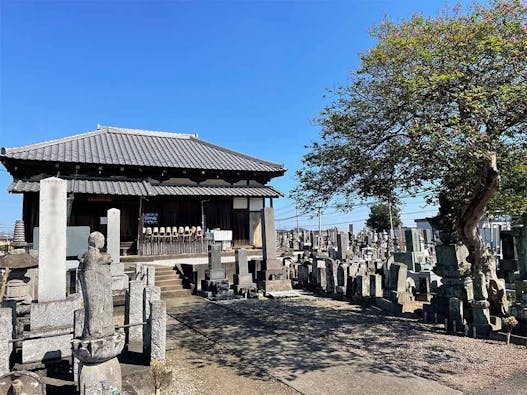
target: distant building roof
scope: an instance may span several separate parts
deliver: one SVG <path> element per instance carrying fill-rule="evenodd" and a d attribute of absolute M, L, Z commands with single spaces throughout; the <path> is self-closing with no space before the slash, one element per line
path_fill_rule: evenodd
<path fill-rule="evenodd" d="M 15 148 L 2 148 L 1 156 L 19 160 L 117 165 L 125 165 L 152 167 L 215 170 L 268 172 L 281 173 L 285 171 L 283 165 L 262 160 L 209 143 L 199 139 L 197 135 L 120 128 L 107 126 L 98 126 L 96 130 L 67 137 Z"/>
<path fill-rule="evenodd" d="M 152 184 L 147 180 L 134 180 L 72 179 L 68 179 L 68 192 L 83 194 L 117 195 L 140 196 L 156 196 L 160 195 L 181 196 L 214 196 L 237 197 L 280 197 L 282 194 L 272 187 L 268 186 L 223 186 L 189 185 Z M 39 181 L 29 180 L 16 180 L 9 186 L 8 191 L 14 193 L 39 192 Z"/>

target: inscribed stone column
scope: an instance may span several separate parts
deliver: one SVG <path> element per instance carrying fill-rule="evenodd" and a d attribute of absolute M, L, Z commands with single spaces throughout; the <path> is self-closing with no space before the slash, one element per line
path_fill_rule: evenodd
<path fill-rule="evenodd" d="M 140 280 L 134 280 L 129 282 L 129 289 L 127 295 L 127 308 L 128 312 L 127 323 L 131 325 L 143 323 L 143 282 Z M 135 325 L 127 328 L 128 339 L 128 343 L 141 343 L 143 336 L 143 330 L 142 325 Z"/>
<path fill-rule="evenodd" d="M 120 255 L 120 210 L 113 208 L 107 211 L 107 251 L 110 255 L 112 259 L 111 268 L 112 276 L 119 275 L 123 274 L 124 270 L 121 270 Z"/>
<path fill-rule="evenodd" d="M 348 249 L 348 245 L 349 241 L 347 233 L 339 232 L 337 235 L 337 249 L 338 247 L 337 255 L 337 259 L 341 260 L 341 261 L 346 258 L 346 253 Z"/>
<path fill-rule="evenodd" d="M 151 332 L 150 339 L 151 337 L 150 350 L 150 360 L 153 361 L 161 362 L 165 360 L 166 352 L 166 301 L 156 300 L 158 301 L 152 301 L 151 306 L 151 321 L 150 326 Z"/>
<path fill-rule="evenodd" d="M 12 343 L 8 342 L 12 340 L 13 328 L 13 310 L 10 308 L 0 308 L 0 372 L 0 376 L 9 372 L 10 370 L 9 362 L 12 349 Z"/>
<path fill-rule="evenodd" d="M 243 290 L 247 291 L 256 288 L 256 284 L 253 283 L 252 276 L 249 272 L 248 269 L 247 251 L 244 249 L 235 249 L 235 273 L 233 276 L 233 278 L 235 293 L 239 293 Z"/>
<path fill-rule="evenodd" d="M 261 210 L 262 218 L 263 252 L 263 260 L 266 262 L 273 260 L 278 263 L 277 257 L 276 240 L 275 228 L 274 219 L 274 209 L 270 207 L 267 207 Z M 269 270 L 269 267 L 266 268 Z"/>
<path fill-rule="evenodd" d="M 157 286 L 146 286 L 144 289 L 144 299 L 143 318 L 143 322 L 147 322 L 146 326 L 143 329 L 143 352 L 146 356 L 150 352 L 151 334 L 151 307 L 153 302 L 161 300 L 161 288 Z"/>
<path fill-rule="evenodd" d="M 124 264 L 120 262 L 120 210 L 114 208 L 107 210 L 107 251 L 110 255 L 112 259 L 112 262 L 110 266 L 112 277 L 112 290 L 121 292 L 116 293 L 122 293 L 128 286 L 128 278 L 124 273 Z"/>
<path fill-rule="evenodd" d="M 44 302 L 60 300 L 66 298 L 66 238 L 67 216 L 67 181 L 54 177 L 40 180 L 39 237 L 38 298 L 38 302 Z"/>

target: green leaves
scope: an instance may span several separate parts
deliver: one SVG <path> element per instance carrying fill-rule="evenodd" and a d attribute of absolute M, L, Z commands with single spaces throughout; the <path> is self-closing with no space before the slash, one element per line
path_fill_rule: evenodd
<path fill-rule="evenodd" d="M 519 0 L 494 1 L 487 7 L 476 5 L 467 13 L 447 12 L 436 18 L 414 16 L 397 24 L 386 20 L 371 30 L 378 43 L 361 57 L 361 66 L 353 75 L 351 84 L 341 86 L 332 93 L 335 98 L 321 113 L 317 121 L 321 127 L 321 140 L 311 146 L 304 158 L 304 166 L 298 173 L 299 185 L 292 193 L 304 208 L 322 205 L 333 199 L 349 203 L 371 197 L 387 198 L 401 191 L 413 192 L 426 188 L 428 201 L 433 201 L 441 192 L 453 210 L 459 212 L 469 198 L 478 176 L 481 161 L 490 151 L 497 152 L 503 186 L 492 205 L 492 209 L 513 209 L 512 201 L 523 202 L 527 192 L 521 183 L 514 181 L 522 164 L 527 162 L 527 8 Z M 524 202 L 513 207 L 515 211 L 527 208 Z"/>
<path fill-rule="evenodd" d="M 371 206 L 369 216 L 366 223 L 367 226 L 377 231 L 377 232 L 390 231 L 392 223 L 394 228 L 401 225 L 400 213 L 400 209 L 396 206 L 391 206 L 391 214 L 392 220 L 390 223 L 390 208 L 388 204 L 378 203 Z"/>

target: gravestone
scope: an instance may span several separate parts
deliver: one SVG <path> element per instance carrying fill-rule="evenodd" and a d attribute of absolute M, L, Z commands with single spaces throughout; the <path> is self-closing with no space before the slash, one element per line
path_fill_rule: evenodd
<path fill-rule="evenodd" d="M 274 211 L 272 207 L 267 207 L 261 210 L 262 221 L 263 248 L 262 253 L 263 255 L 262 270 L 257 273 L 258 288 L 266 292 L 277 292 L 292 291 L 291 281 L 287 278 L 280 262 L 277 258 L 276 241 L 276 236 L 274 220 Z"/>
<path fill-rule="evenodd" d="M 67 181 L 54 177 L 40 180 L 39 215 L 39 256 L 38 279 L 38 302 L 44 302 L 63 300 L 66 296 L 66 237 L 67 215 Z"/>
<path fill-rule="evenodd" d="M 382 281 L 382 276 L 379 274 L 370 274 L 370 296 L 376 298 L 382 298 L 383 296 Z"/>
<path fill-rule="evenodd" d="M 440 321 L 449 318 L 449 304 L 450 298 L 455 297 L 463 302 L 463 312 L 468 311 L 474 298 L 474 294 L 473 283 L 471 277 L 470 263 L 467 262 L 468 252 L 467 248 L 461 244 L 437 244 L 436 249 L 437 262 L 433 271 L 441 278 L 442 285 L 437 290 L 430 303 L 423 306 L 423 310 L 429 318 L 437 316 Z"/>
<path fill-rule="evenodd" d="M 208 298 L 217 298 L 221 299 L 233 296 L 233 290 L 229 289 L 229 283 L 226 277 L 226 272 L 221 263 L 221 246 L 216 244 L 208 246 L 208 269 L 205 280 L 202 280 L 202 295 Z"/>
<path fill-rule="evenodd" d="M 348 267 L 349 265 L 345 263 L 340 263 L 337 269 L 337 287 L 336 292 L 341 295 L 345 295 L 346 293 L 347 284 L 348 278 Z"/>
<path fill-rule="evenodd" d="M 253 282 L 251 272 L 250 274 L 248 270 L 248 266 L 247 251 L 244 249 L 235 249 L 235 273 L 233 277 L 234 287 L 234 291 L 237 295 L 243 291 L 247 292 L 256 289 L 256 284 Z"/>
<path fill-rule="evenodd" d="M 332 259 L 325 259 L 326 275 L 326 292 L 329 294 L 334 294 L 336 290 L 337 282 L 337 278 L 338 264 Z"/>
<path fill-rule="evenodd" d="M 298 282 L 300 287 L 307 287 L 309 283 L 309 273 L 308 262 L 303 262 L 298 268 Z"/>
<path fill-rule="evenodd" d="M 369 275 L 357 275 L 354 280 L 356 285 L 355 292 L 355 296 L 357 296 L 362 299 L 370 296 L 370 280 Z"/>
<path fill-rule="evenodd" d="M 421 244 L 420 230 L 415 228 L 411 228 L 404 230 L 406 251 L 404 252 L 394 252 L 394 258 L 396 262 L 400 262 L 405 264 L 410 271 L 421 271 L 426 261 L 425 256 Z"/>
<path fill-rule="evenodd" d="M 405 239 L 406 251 L 409 252 L 421 252 L 422 250 L 420 240 L 420 234 L 419 229 L 412 228 L 410 229 L 405 229 Z"/>
<path fill-rule="evenodd" d="M 463 312 L 463 301 L 455 297 L 449 298 L 449 302 L 448 326 L 447 330 L 452 331 L 458 332 L 463 331 L 465 322 Z"/>
<path fill-rule="evenodd" d="M 407 282 L 407 268 L 405 264 L 399 263 L 391 263 L 388 268 L 388 274 L 386 283 L 386 287 L 383 291 L 383 298 L 376 298 L 375 302 L 378 307 L 393 313 L 400 313 L 408 311 L 414 312 L 410 309 L 411 303 L 414 299 L 413 294 L 408 291 Z"/>
<path fill-rule="evenodd" d="M 107 225 L 107 250 L 111 257 L 112 261 L 110 268 L 111 268 L 112 280 L 112 290 L 114 291 L 114 295 L 119 294 L 124 294 L 124 292 L 128 286 L 128 277 L 124 272 L 124 265 L 120 260 L 120 236 L 121 228 L 120 224 L 121 220 L 120 215 L 120 210 L 115 208 L 107 210 L 107 216 L 108 220 Z"/>

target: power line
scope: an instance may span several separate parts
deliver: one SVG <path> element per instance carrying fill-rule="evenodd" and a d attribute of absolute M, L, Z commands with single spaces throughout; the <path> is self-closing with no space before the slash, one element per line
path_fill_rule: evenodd
<path fill-rule="evenodd" d="M 363 218 L 355 220 L 342 222 L 334 223 L 324 224 L 324 226 L 332 226 L 343 225 L 353 223 L 360 223 L 365 221 L 369 218 L 365 217 L 367 218 Z M 429 210 L 424 210 L 409 212 L 402 212 L 401 215 L 406 215 L 422 213 L 429 212 L 435 212 L 438 210 L 436 209 L 427 209 Z M 305 223 L 299 225 L 300 227 L 313 226 L 319 226 L 315 223 L 316 224 L 310 223 Z"/>

